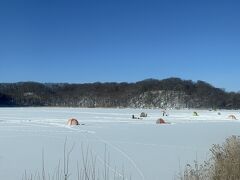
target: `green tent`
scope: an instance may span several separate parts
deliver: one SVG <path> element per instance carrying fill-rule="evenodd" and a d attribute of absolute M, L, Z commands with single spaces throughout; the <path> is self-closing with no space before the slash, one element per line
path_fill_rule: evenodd
<path fill-rule="evenodd" d="M 199 116 L 197 112 L 193 112 L 193 116 Z"/>

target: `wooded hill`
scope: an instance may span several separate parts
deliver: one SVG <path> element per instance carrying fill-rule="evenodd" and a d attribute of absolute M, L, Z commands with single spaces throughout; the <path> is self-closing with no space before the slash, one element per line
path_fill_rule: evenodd
<path fill-rule="evenodd" d="M 236 109 L 240 108 L 240 93 L 226 92 L 222 89 L 216 88 L 206 82 L 200 81 L 194 82 L 190 80 L 182 80 L 178 78 L 171 78 L 162 80 L 149 79 L 133 83 L 95 83 L 79 84 L 57 83 L 44 83 L 30 82 L 8 83 L 0 83 L 0 106 L 51 106 L 74 107 L 123 107 L 146 108 L 217 108 Z"/>

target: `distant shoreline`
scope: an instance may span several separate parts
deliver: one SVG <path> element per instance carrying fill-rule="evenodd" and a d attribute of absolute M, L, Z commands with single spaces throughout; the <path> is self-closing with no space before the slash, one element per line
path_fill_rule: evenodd
<path fill-rule="evenodd" d="M 56 83 L 43 83 L 31 82 L 9 83 L 4 83 L 0 84 L 0 107 L 83 107 L 94 108 L 98 107 L 103 108 L 142 108 L 183 109 L 187 108 L 208 109 L 240 109 L 240 93 L 226 92 L 223 89 L 217 88 L 203 81 L 199 81 L 195 82 L 190 80 L 183 80 L 179 78 L 171 78 L 162 80 L 152 79 L 148 79 L 134 83 L 94 83 L 78 84 Z"/>

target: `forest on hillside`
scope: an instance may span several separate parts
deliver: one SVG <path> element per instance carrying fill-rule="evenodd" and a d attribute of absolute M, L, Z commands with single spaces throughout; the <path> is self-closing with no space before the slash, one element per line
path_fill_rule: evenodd
<path fill-rule="evenodd" d="M 4 107 L 19 106 L 49 106 L 72 107 L 122 107 L 145 108 L 217 108 L 236 109 L 240 108 L 240 93 L 232 92 L 227 92 L 222 89 L 214 87 L 208 83 L 201 81 L 194 82 L 190 80 L 184 80 L 177 78 L 170 78 L 168 79 L 159 80 L 153 79 L 149 79 L 133 83 L 102 83 L 98 82 L 94 83 L 77 84 L 61 83 L 44 83 L 30 82 L 8 83 L 0 83 L 0 106 Z"/>

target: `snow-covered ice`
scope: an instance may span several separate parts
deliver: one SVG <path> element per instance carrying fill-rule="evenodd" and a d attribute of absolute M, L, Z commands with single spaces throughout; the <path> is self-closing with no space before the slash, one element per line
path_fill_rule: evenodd
<path fill-rule="evenodd" d="M 110 169 L 118 169 L 122 172 L 123 166 L 128 177 L 131 175 L 133 180 L 171 180 L 180 168 L 196 159 L 200 161 L 207 159 L 212 144 L 217 143 L 222 143 L 228 136 L 240 134 L 240 120 L 229 120 L 228 116 L 232 114 L 240 119 L 240 115 L 239 111 L 235 111 L 221 110 L 217 111 L 199 110 L 171 110 L 167 111 L 169 116 L 163 118 L 172 124 L 166 125 L 158 125 L 155 123 L 158 118 L 162 117 L 162 112 L 158 109 L 113 109 L 99 108 L 95 109 L 87 108 L 0 108 L 0 179 L 9 180 L 16 180 L 21 178 L 25 170 L 33 172 L 37 170 L 41 170 L 42 152 L 44 149 L 45 164 L 47 170 L 52 171 L 57 167 L 58 162 L 63 156 L 63 144 L 67 136 L 69 146 L 75 144 L 74 149 L 71 155 L 71 162 L 70 167 L 73 178 L 76 167 L 76 162 L 81 160 L 81 146 L 89 147 L 96 156 L 99 165 L 104 164 L 104 156 L 105 146 L 110 156 Z M 66 125 L 67 120 L 73 117 L 78 119 L 82 125 L 70 127 Z M 139 116 L 141 112 L 146 112 L 149 116 L 142 120 L 136 119 L 132 119 L 132 113 Z M 198 112 L 199 116 L 193 116 L 194 111 Z M 221 111 L 221 115 L 217 114 Z"/>

